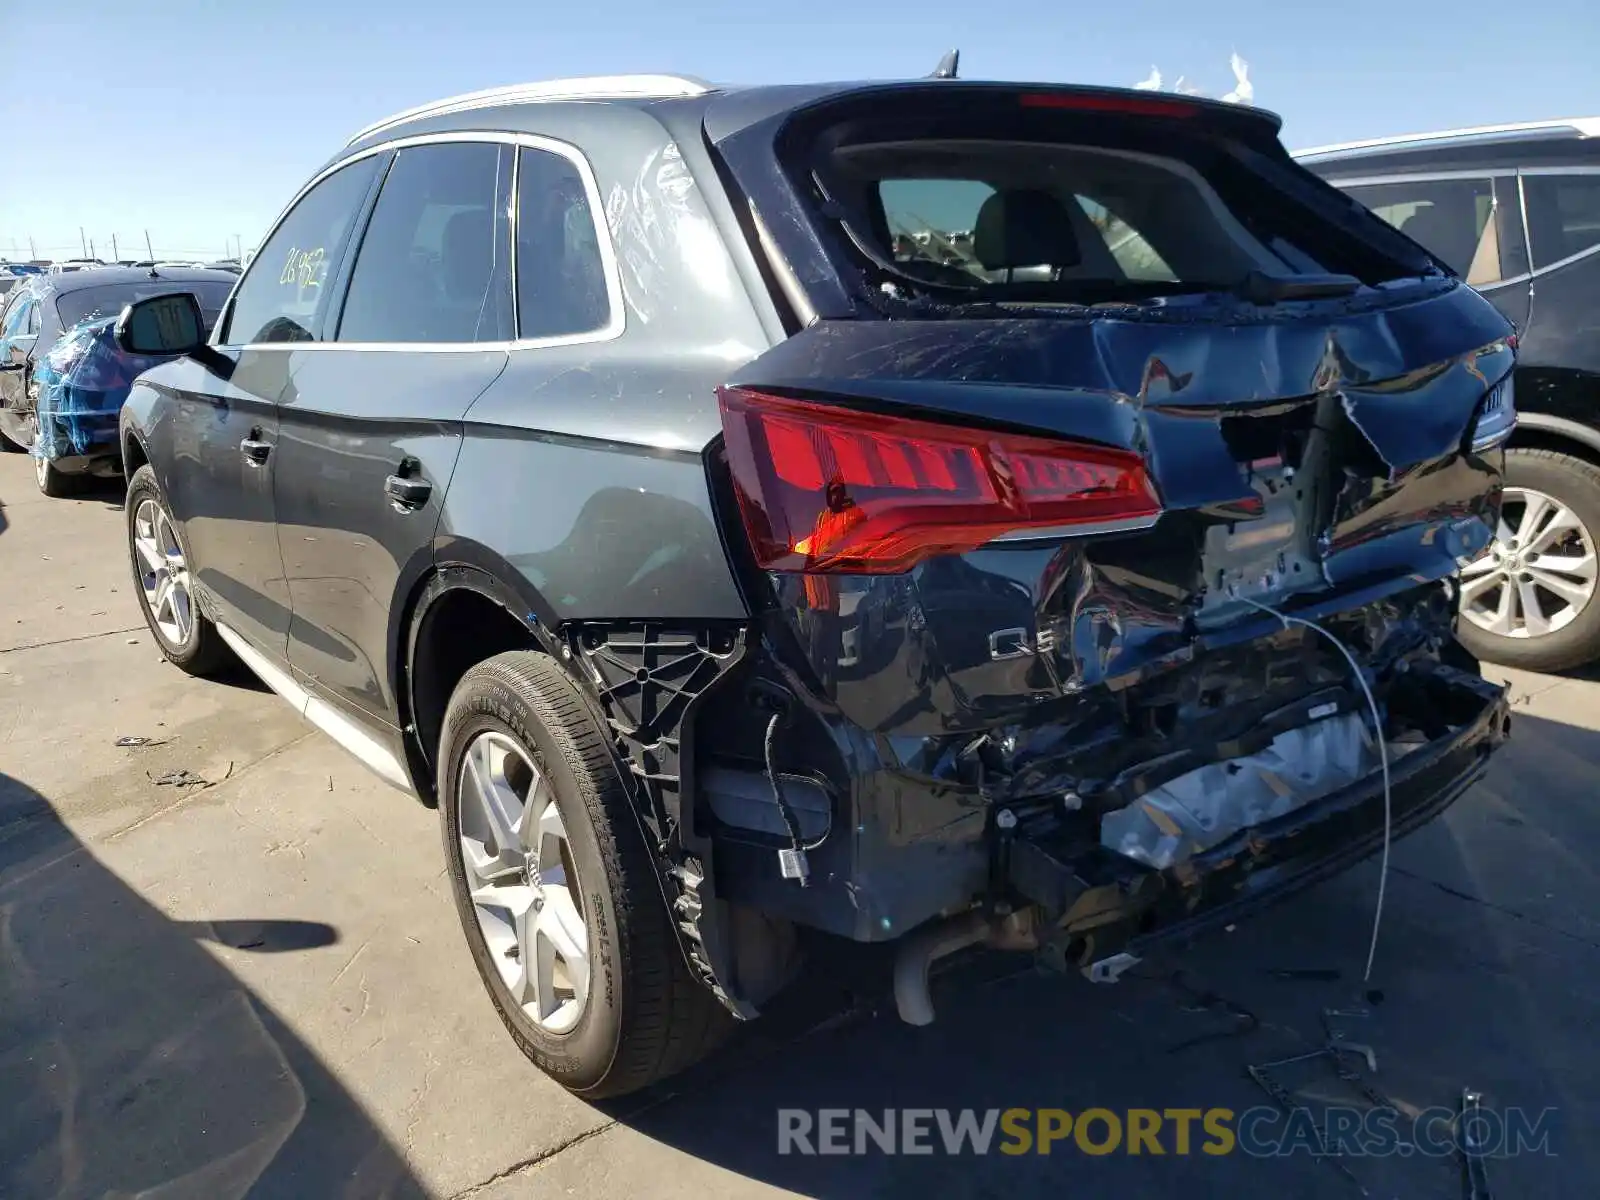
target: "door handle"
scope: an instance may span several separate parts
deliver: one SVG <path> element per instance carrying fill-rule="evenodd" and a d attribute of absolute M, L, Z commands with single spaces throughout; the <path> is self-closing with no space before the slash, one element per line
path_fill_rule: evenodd
<path fill-rule="evenodd" d="M 260 438 L 260 429 L 253 429 L 248 437 L 242 440 L 240 444 L 240 451 L 247 462 L 253 466 L 261 466 L 266 463 L 270 455 L 272 447 L 271 443 Z"/>
<path fill-rule="evenodd" d="M 385 493 L 398 511 L 413 511 L 423 506 L 431 494 L 431 484 L 425 479 L 408 477 L 393 473 L 385 479 Z"/>

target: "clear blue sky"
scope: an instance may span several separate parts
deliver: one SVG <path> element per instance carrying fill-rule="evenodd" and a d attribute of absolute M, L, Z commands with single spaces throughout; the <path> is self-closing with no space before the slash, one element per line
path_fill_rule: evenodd
<path fill-rule="evenodd" d="M 1227 60 L 1235 48 L 1248 60 L 1257 103 L 1282 113 L 1290 147 L 1450 126 L 1600 114 L 1600 3 L 1595 0 L 1048 0 L 794 0 L 781 4 L 741 0 L 236 0 L 6 0 L 0 30 L 9 79 L 0 102 L 9 160 L 0 170 L 0 256 L 35 239 L 42 254 L 75 254 L 81 225 L 105 258 L 114 232 L 126 257 L 149 229 L 158 251 L 218 254 L 235 233 L 249 248 L 309 173 L 359 127 L 391 112 L 444 95 L 551 76 L 642 71 L 684 72 L 727 83 L 925 75 L 947 47 L 960 46 L 964 77 L 1132 84 L 1158 65 L 1169 85 L 1180 75 L 1215 97 L 1234 86 Z M 28 61 L 41 71 L 25 83 Z"/>

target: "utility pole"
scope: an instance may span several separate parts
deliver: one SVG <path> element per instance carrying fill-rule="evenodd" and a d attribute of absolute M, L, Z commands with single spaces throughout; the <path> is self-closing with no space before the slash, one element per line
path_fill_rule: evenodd
<path fill-rule="evenodd" d="M 80 248 L 84 257 L 88 257 L 87 241 L 86 241 L 83 227 L 80 225 Z"/>
<path fill-rule="evenodd" d="M 29 235 L 30 260 L 36 260 L 38 257 L 33 237 Z"/>
<path fill-rule="evenodd" d="M 112 236 L 113 248 L 113 260 L 116 261 L 120 259 L 116 234 L 114 232 Z"/>
<path fill-rule="evenodd" d="M 144 233 L 147 249 L 147 255 L 149 259 L 154 260 L 155 256 L 154 256 L 149 234 L 147 228 Z"/>

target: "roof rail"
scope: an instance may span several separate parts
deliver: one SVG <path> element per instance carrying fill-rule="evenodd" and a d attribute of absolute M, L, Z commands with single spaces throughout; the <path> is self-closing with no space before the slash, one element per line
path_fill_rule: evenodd
<path fill-rule="evenodd" d="M 380 131 L 417 119 L 477 109 L 541 101 L 600 99 L 693 97 L 712 91 L 711 84 L 693 77 L 661 74 L 576 77 L 503 86 L 446 98 L 399 112 L 363 128 L 348 140 L 347 146 Z"/>
<path fill-rule="evenodd" d="M 1442 144 L 1471 144 L 1518 140 L 1532 136 L 1551 135 L 1574 137 L 1600 137 L 1600 117 L 1589 117 L 1484 126 L 1371 139 L 1304 149 L 1293 152 L 1296 159 L 1332 159 L 1367 151 L 1396 151 Z"/>

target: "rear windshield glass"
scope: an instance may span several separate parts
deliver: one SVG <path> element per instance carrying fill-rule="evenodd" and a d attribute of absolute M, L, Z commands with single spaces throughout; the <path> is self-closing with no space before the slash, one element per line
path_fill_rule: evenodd
<path fill-rule="evenodd" d="M 57 313 L 64 329 L 83 321 L 118 316 L 126 305 L 151 296 L 187 291 L 197 296 L 207 329 L 213 326 L 231 289 L 231 283 L 209 281 L 191 282 L 172 281 L 164 284 L 108 284 L 59 295 L 56 302 Z"/>
<path fill-rule="evenodd" d="M 1214 129 L 1174 129 L 1171 123 L 1110 119 L 1065 121 L 1056 127 L 1001 116 L 983 126 L 976 117 L 949 122 L 949 137 L 933 123 L 888 116 L 849 120 L 813 140 L 809 165 L 829 206 L 819 206 L 816 217 L 841 216 L 854 246 L 902 282 L 970 292 L 978 299 L 1095 302 L 1238 289 L 1246 278 L 1345 275 L 1369 285 L 1428 270 L 1387 229 L 1287 159 L 1267 138 L 1261 148 L 1237 144 Z"/>

